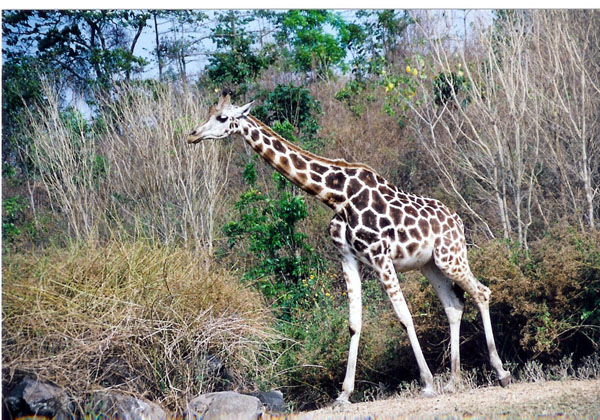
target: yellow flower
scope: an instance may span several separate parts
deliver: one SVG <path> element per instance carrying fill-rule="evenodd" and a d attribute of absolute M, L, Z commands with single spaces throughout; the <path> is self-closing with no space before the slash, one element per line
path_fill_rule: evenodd
<path fill-rule="evenodd" d="M 314 279 L 314 275 L 310 275 L 309 277 L 311 280 Z"/>
<path fill-rule="evenodd" d="M 411 68 L 408 64 L 406 67 L 406 73 L 411 73 Z"/>
<path fill-rule="evenodd" d="M 392 90 L 394 88 L 394 84 L 390 82 L 387 86 L 388 90 Z"/>
<path fill-rule="evenodd" d="M 413 69 L 412 74 L 416 76 L 418 74 L 417 69 Z"/>
<path fill-rule="evenodd" d="M 386 70 L 384 69 L 382 69 L 381 74 L 384 75 L 386 74 Z"/>

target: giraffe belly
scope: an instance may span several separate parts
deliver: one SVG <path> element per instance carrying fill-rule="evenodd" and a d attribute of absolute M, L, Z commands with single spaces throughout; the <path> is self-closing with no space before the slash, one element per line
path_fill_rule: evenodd
<path fill-rule="evenodd" d="M 408 244 L 397 242 L 392 245 L 392 258 L 396 272 L 405 272 L 420 268 L 429 262 L 433 257 L 433 242 L 428 241 L 422 244 L 412 243 Z"/>

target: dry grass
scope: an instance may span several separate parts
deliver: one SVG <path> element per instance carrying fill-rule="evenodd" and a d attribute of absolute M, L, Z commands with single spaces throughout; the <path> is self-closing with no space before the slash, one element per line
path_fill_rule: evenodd
<path fill-rule="evenodd" d="M 228 182 L 232 148 L 224 141 L 204 142 L 194 147 L 187 144 L 187 134 L 202 121 L 213 98 L 206 98 L 199 90 L 175 84 L 124 85 L 100 102 L 98 113 L 93 123 L 89 123 L 78 112 L 66 113 L 59 106 L 59 96 L 54 86 L 46 82 L 44 86 L 45 104 L 37 107 L 30 116 L 27 131 L 33 142 L 32 147 L 26 151 L 35 163 L 39 181 L 47 193 L 52 210 L 64 221 L 66 237 L 79 241 L 94 237 L 106 237 L 115 229 L 136 236 L 150 237 L 167 244 L 181 243 L 198 248 L 206 248 L 211 253 L 214 240 L 213 235 L 222 221 L 227 194 L 223 192 Z"/>
<path fill-rule="evenodd" d="M 143 242 L 131 243 L 112 241 L 105 245 L 91 243 L 66 250 L 50 249 L 43 255 L 16 255 L 5 257 L 3 271 L 3 379 L 7 380 L 22 373 L 31 373 L 64 387 L 81 407 L 91 390 L 105 388 L 115 388 L 154 400 L 171 409 L 178 409 L 185 399 L 217 388 L 255 386 L 257 377 L 265 381 L 272 373 L 274 356 L 269 347 L 277 337 L 269 327 L 271 320 L 258 292 L 240 284 L 233 274 L 222 268 L 207 269 L 201 258 L 186 249 L 155 246 Z M 217 360 L 227 366 L 226 370 L 219 368 Z"/>

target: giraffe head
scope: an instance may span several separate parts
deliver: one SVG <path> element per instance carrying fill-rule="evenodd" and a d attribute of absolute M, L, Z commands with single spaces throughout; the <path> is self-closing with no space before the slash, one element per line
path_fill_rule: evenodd
<path fill-rule="evenodd" d="M 202 140 L 209 139 L 217 139 L 224 138 L 232 134 L 236 133 L 240 126 L 238 120 L 247 116 L 253 103 L 253 101 L 243 106 L 239 107 L 231 104 L 230 91 L 224 90 L 217 104 L 210 108 L 207 120 L 201 125 L 193 130 L 188 136 L 188 143 L 196 143 Z"/>

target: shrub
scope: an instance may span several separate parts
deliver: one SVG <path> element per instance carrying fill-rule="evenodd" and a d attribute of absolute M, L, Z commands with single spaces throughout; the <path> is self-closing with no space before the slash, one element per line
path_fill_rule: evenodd
<path fill-rule="evenodd" d="M 282 319 L 290 321 L 297 306 L 311 305 L 316 276 L 323 266 L 323 261 L 306 242 L 306 235 L 298 231 L 297 224 L 307 216 L 306 206 L 302 196 L 294 194 L 290 183 L 277 172 L 273 172 L 273 180 L 277 186 L 276 192 L 272 195 L 265 194 L 255 186 L 256 174 L 253 163 L 249 161 L 244 170 L 244 177 L 249 186 L 249 190 L 242 194 L 234 206 L 238 213 L 237 219 L 227 223 L 223 229 L 230 247 L 243 243 L 252 257 L 244 275 L 244 279 L 256 281 L 259 288 L 278 310 L 278 316 Z"/>
<path fill-rule="evenodd" d="M 114 240 L 104 245 L 92 243 L 66 249 L 49 248 L 43 255 L 11 255 L 4 258 L 2 301 L 3 330 L 2 343 L 3 378 L 6 382 L 14 375 L 30 373 L 65 387 L 81 406 L 92 389 L 111 387 L 145 396 L 172 409 L 181 408 L 185 398 L 193 397 L 199 393 L 233 387 L 249 388 L 260 382 L 267 384 L 274 367 L 269 346 L 277 336 L 270 327 L 271 319 L 258 292 L 240 284 L 231 272 L 220 267 L 206 268 L 206 256 L 180 248 L 162 247 L 141 241 L 129 243 Z M 226 371 L 216 372 L 212 361 L 216 358 L 226 366 Z"/>
<path fill-rule="evenodd" d="M 485 283 L 489 282 L 492 292 L 492 318 L 497 326 L 498 339 L 506 355 L 513 359 L 539 358 L 543 361 L 556 363 L 561 357 L 573 353 L 576 361 L 597 349 L 600 342 L 600 320 L 599 316 L 600 292 L 600 239 L 596 233 L 579 233 L 572 229 L 561 225 L 556 225 L 541 239 L 531 244 L 528 252 L 521 251 L 519 247 L 505 242 L 492 242 L 473 253 L 473 270 Z"/>
<path fill-rule="evenodd" d="M 46 83 L 43 88 L 49 105 L 35 109 L 30 116 L 28 131 L 34 143 L 29 153 L 36 167 L 36 181 L 45 189 L 56 220 L 64 226 L 63 234 L 67 239 L 84 240 L 96 236 L 107 238 L 115 229 L 131 236 L 152 237 L 161 242 L 170 244 L 179 243 L 212 250 L 216 220 L 221 214 L 225 199 L 223 192 L 228 180 L 231 149 L 223 142 L 205 142 L 191 149 L 184 138 L 199 121 L 206 110 L 200 92 L 191 88 L 152 82 L 136 84 L 125 84 L 100 102 L 99 110 L 92 124 L 85 120 L 81 114 L 72 109 L 63 111 L 56 90 Z"/>
<path fill-rule="evenodd" d="M 290 83 L 286 85 L 278 84 L 272 91 L 267 94 L 263 104 L 254 108 L 253 114 L 267 125 L 273 126 L 277 123 L 282 124 L 289 123 L 295 128 L 291 131 L 279 132 L 284 137 L 291 140 L 290 134 L 298 137 L 301 146 L 313 152 L 322 148 L 323 142 L 318 138 L 317 134 L 320 128 L 317 117 L 321 112 L 321 108 L 320 104 L 311 94 L 307 88 Z"/>

